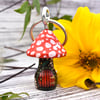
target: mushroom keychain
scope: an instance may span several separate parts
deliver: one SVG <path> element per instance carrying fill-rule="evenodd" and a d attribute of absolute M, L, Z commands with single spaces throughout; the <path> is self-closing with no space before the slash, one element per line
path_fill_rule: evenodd
<path fill-rule="evenodd" d="M 50 10 L 46 7 L 43 8 L 42 16 L 42 20 L 41 20 L 37 23 L 32 25 L 31 30 L 31 37 L 33 41 L 33 42 L 30 47 L 27 51 L 27 55 L 32 57 L 36 57 L 39 58 L 39 65 L 37 70 L 35 74 L 35 78 L 37 89 L 44 90 L 51 90 L 56 88 L 57 84 L 57 76 L 56 72 L 54 68 L 53 62 L 53 58 L 62 57 L 66 55 L 66 51 L 62 45 L 63 45 L 65 44 L 67 39 L 67 35 L 63 26 L 59 23 L 54 20 L 50 19 L 49 11 Z M 48 28 L 47 27 L 49 22 L 52 23 L 53 23 L 57 25 L 63 30 L 65 35 L 65 39 L 63 43 L 64 44 L 61 44 L 54 34 L 53 33 L 52 31 L 48 30 Z M 45 27 L 45 29 L 41 32 L 40 33 L 35 40 L 34 40 L 32 31 L 35 25 L 36 25 L 41 22 L 43 22 L 43 23 Z"/>

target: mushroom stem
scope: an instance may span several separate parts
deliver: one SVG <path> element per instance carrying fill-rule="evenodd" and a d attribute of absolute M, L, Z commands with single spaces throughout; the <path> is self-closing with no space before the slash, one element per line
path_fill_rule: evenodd
<path fill-rule="evenodd" d="M 53 66 L 53 62 L 52 58 L 40 58 L 39 61 L 39 66 L 37 71 L 35 75 L 36 85 L 37 85 L 37 89 L 42 90 L 51 90 L 56 88 L 57 82 L 57 76 Z"/>

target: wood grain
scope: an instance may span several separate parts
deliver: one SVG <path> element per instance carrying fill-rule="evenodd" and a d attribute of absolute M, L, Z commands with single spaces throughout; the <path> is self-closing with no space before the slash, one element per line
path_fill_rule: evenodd
<path fill-rule="evenodd" d="M 58 86 L 55 90 L 49 91 L 40 91 L 35 88 L 34 77 L 35 69 L 29 69 L 27 71 L 4 83 L 0 84 L 0 93 L 8 92 L 10 91 L 19 93 L 20 92 L 27 92 L 30 94 L 30 98 L 24 97 L 28 100 L 100 100 L 100 89 L 97 89 L 86 91 L 77 87 L 66 88 L 62 88 Z M 17 53 L 19 52 L 7 49 L 5 49 L 3 48 L 5 45 L 8 46 L 15 47 L 20 49 L 26 51 L 29 46 L 32 42 L 29 34 L 30 27 L 34 22 L 38 21 L 41 17 L 41 15 L 37 15 L 36 10 L 33 10 L 32 12 L 31 23 L 29 24 L 24 37 L 23 40 L 19 41 L 20 38 L 23 30 L 24 20 L 24 15 L 17 14 L 14 10 L 15 9 L 19 8 L 21 4 L 19 4 L 1 13 L 0 14 L 0 49 L 0 56 L 8 56 L 15 53 Z M 67 14 L 74 16 L 74 15 L 76 11 L 79 6 L 87 6 L 89 7 L 91 12 L 99 13 L 100 11 L 100 0 L 62 0 L 62 7 L 60 12 L 60 16 Z M 32 58 L 25 55 L 27 54 L 22 54 L 22 55 L 14 57 L 12 58 L 16 60 L 15 62 L 4 63 L 3 65 L 15 66 L 19 66 L 26 67 L 30 65 L 35 62 L 37 64 L 33 67 L 37 68 L 38 64 L 38 59 L 36 58 Z M 17 70 L 2 70 L 2 72 L 0 74 L 0 80 L 1 80 L 21 70 L 19 69 Z M 19 0 L 0 0 L 0 10 L 14 3 Z M 59 7 L 59 2 L 57 5 L 51 5 L 47 6 L 50 8 L 51 15 L 52 17 L 56 15 L 57 9 L 58 5 Z M 36 37 L 43 28 L 43 24 L 39 25 L 34 29 L 34 36 Z M 43 4 L 43 0 L 41 0 L 41 4 Z M 42 7 L 41 8 L 42 10 Z"/>

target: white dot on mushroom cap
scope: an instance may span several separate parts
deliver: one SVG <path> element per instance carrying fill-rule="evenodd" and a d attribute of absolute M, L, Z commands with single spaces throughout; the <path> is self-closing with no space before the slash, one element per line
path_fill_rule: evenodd
<path fill-rule="evenodd" d="M 41 55 L 42 54 L 38 53 L 37 52 L 36 57 L 40 57 Z"/>
<path fill-rule="evenodd" d="M 57 46 L 53 46 L 53 49 L 56 50 L 57 50 Z"/>
<path fill-rule="evenodd" d="M 42 57 L 46 58 L 48 56 L 45 55 Z"/>
<path fill-rule="evenodd" d="M 59 53 L 57 57 L 60 57 L 60 55 Z"/>
<path fill-rule="evenodd" d="M 30 52 L 31 51 L 27 51 L 28 55 Z"/>
<path fill-rule="evenodd" d="M 54 37 L 47 34 L 46 33 L 46 37 L 48 37 L 54 39 Z"/>
<path fill-rule="evenodd" d="M 52 44 L 56 44 L 54 40 L 50 39 L 50 43 Z"/>
<path fill-rule="evenodd" d="M 52 31 L 48 30 L 48 33 L 51 34 L 52 34 Z"/>
<path fill-rule="evenodd" d="M 34 55 L 35 53 L 35 51 L 33 51 L 32 50 L 31 55 Z"/>
<path fill-rule="evenodd" d="M 48 32 L 46 30 L 43 32 Z"/>
<path fill-rule="evenodd" d="M 57 44 L 57 47 L 60 48 L 61 48 L 61 46 Z"/>
<path fill-rule="evenodd" d="M 52 47 L 51 46 L 51 44 L 49 43 L 45 43 L 45 47 L 48 48 Z"/>
<path fill-rule="evenodd" d="M 58 52 L 59 53 L 61 53 L 60 49 Z"/>
<path fill-rule="evenodd" d="M 44 40 L 41 40 L 41 42 L 44 42 Z"/>
<path fill-rule="evenodd" d="M 46 53 L 46 51 L 43 51 L 43 53 Z"/>
<path fill-rule="evenodd" d="M 49 57 L 53 57 L 56 56 L 56 52 L 55 51 L 51 51 L 50 53 L 49 51 Z"/>
<path fill-rule="evenodd" d="M 44 37 L 46 35 L 42 34 L 41 37 Z"/>
<path fill-rule="evenodd" d="M 62 55 L 63 56 L 65 56 L 64 52 Z"/>
<path fill-rule="evenodd" d="M 34 48 L 34 46 L 31 47 Z"/>
<path fill-rule="evenodd" d="M 36 47 L 37 51 L 42 51 L 43 49 L 43 47 L 37 47 L 37 49 Z"/>
<path fill-rule="evenodd" d="M 62 52 L 65 52 L 64 48 L 63 50 L 62 48 Z"/>
<path fill-rule="evenodd" d="M 41 45 L 41 41 L 39 39 L 36 44 L 37 45 Z"/>

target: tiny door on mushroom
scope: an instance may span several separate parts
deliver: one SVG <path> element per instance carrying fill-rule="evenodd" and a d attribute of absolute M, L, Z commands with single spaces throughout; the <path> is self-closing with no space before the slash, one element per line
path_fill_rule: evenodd
<path fill-rule="evenodd" d="M 57 82 L 57 76 L 55 70 L 54 71 L 53 60 L 50 58 L 40 58 L 39 61 L 39 66 L 37 72 L 36 71 L 35 77 L 37 89 L 44 90 L 51 90 L 56 88 Z"/>

